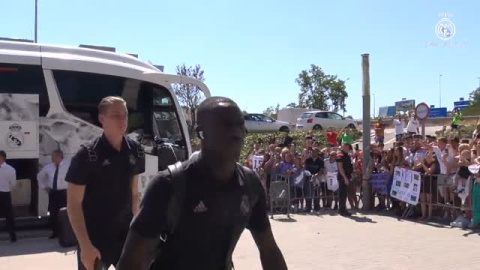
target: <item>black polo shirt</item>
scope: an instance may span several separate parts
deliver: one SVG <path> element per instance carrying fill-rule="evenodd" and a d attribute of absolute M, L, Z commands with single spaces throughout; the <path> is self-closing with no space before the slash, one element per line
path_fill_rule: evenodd
<path fill-rule="evenodd" d="M 85 193 L 83 201 L 83 208 L 87 230 L 93 245 L 102 252 L 103 250 L 116 249 L 115 245 L 123 241 L 133 215 L 132 210 L 132 185 L 133 177 L 145 171 L 145 160 L 143 150 L 140 144 L 128 138 L 124 138 L 120 152 L 113 148 L 103 135 L 86 145 L 82 147 L 72 159 L 71 164 L 66 176 L 66 181 L 75 184 L 85 186 Z"/>
<path fill-rule="evenodd" d="M 321 171 L 320 170 L 324 168 L 324 160 L 319 157 L 318 157 L 315 159 L 312 157 L 305 159 L 305 169 L 311 173 L 312 175 L 316 174 Z"/>
<path fill-rule="evenodd" d="M 219 183 L 213 180 L 197 161 L 192 159 L 185 162 L 186 178 L 186 189 L 183 210 L 174 234 L 170 236 L 164 250 L 166 260 L 161 262 L 162 269 L 177 270 L 181 269 L 214 270 L 224 270 L 228 268 L 234 248 L 245 227 L 252 231 L 262 232 L 268 229 L 270 225 L 266 211 L 266 198 L 264 190 L 257 176 L 244 179 L 239 172 L 242 168 L 238 164 L 236 177 L 224 183 Z M 149 184 L 142 202 L 140 211 L 132 223 L 132 229 L 144 237 L 156 238 L 166 229 L 166 211 L 172 188 L 168 172 L 164 171 L 159 173 Z"/>
<path fill-rule="evenodd" d="M 351 180 L 351 178 L 353 171 L 353 166 L 351 158 L 349 154 L 343 151 L 337 155 L 337 163 L 342 163 L 346 176 Z M 339 173 L 338 172 L 338 177 L 339 179 L 343 179 L 343 176 Z"/>

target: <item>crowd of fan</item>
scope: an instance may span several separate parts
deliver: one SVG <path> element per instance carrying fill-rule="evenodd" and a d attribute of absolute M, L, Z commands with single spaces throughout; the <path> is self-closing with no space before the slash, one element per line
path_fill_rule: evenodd
<path fill-rule="evenodd" d="M 417 217 L 421 220 L 429 221 L 433 218 L 441 218 L 450 222 L 459 222 L 472 228 L 478 226 L 480 219 L 480 180 L 477 181 L 471 171 L 471 165 L 480 165 L 480 124 L 471 138 L 459 137 L 458 127 L 453 126 L 452 135 L 448 137 L 422 136 L 417 134 L 418 128 L 400 134 L 397 128 L 396 141 L 392 148 L 386 149 L 383 142 L 385 126 L 380 121 L 375 125 L 376 143 L 371 146 L 370 161 L 367 165 L 367 175 L 363 175 L 363 152 L 353 143 L 349 129 L 337 133 L 332 127 L 327 130 L 328 146 L 320 148 L 314 136 L 310 132 L 305 138 L 304 146 L 300 150 L 287 139 L 281 145 L 271 142 L 268 146 L 258 141 L 246 165 L 258 172 L 266 190 L 270 191 L 270 183 L 279 179 L 287 180 L 290 188 L 291 205 L 292 211 L 312 212 L 324 209 L 338 208 L 338 192 L 327 187 L 326 175 L 330 172 L 340 174 L 339 164 L 343 175 L 347 172 L 348 176 L 339 178 L 348 178 L 346 188 L 350 209 L 360 209 L 362 193 L 362 179 L 368 180 L 373 173 L 388 173 L 388 189 L 391 188 L 395 166 L 419 172 L 423 175 Z M 379 211 L 391 211 L 399 216 L 410 206 L 389 196 L 374 193 L 374 210 Z M 349 157 L 350 166 L 342 165 L 342 157 L 346 153 Z M 414 115 L 409 121 L 416 121 Z"/>

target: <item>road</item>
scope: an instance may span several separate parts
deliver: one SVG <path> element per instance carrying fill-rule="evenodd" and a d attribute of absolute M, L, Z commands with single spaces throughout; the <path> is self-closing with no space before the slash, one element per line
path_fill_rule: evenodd
<path fill-rule="evenodd" d="M 351 218 L 343 218 L 328 212 L 315 216 L 293 215 L 291 220 L 277 218 L 271 222 L 278 244 L 285 256 L 289 269 L 296 270 L 340 269 L 454 269 L 477 269 L 480 264 L 478 253 L 480 249 L 479 232 L 466 231 L 444 227 L 438 224 L 417 223 L 386 216 L 357 214 Z M 0 242 L 0 270 L 57 270 L 76 269 L 76 255 L 68 249 L 60 249 L 56 241 L 46 239 L 48 231 L 40 238 L 22 239 L 12 245 L 7 241 Z M 234 262 L 237 270 L 257 270 L 261 268 L 258 252 L 250 234 L 245 231 L 234 253 Z"/>

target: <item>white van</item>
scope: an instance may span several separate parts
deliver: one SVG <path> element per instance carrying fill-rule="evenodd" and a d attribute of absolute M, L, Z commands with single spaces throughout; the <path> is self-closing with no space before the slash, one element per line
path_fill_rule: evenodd
<path fill-rule="evenodd" d="M 185 161 L 192 153 L 186 120 L 172 89 L 172 83 L 189 83 L 199 87 L 206 97 L 210 96 L 209 89 L 200 81 L 182 76 L 165 74 L 157 67 L 140 61 L 132 55 L 117 53 L 96 48 L 72 48 L 37 44 L 26 42 L 0 40 L 0 149 L 7 152 L 7 162 L 17 170 L 17 186 L 12 193 L 15 216 L 20 219 L 24 217 L 47 216 L 48 196 L 44 190 L 38 190 L 36 175 L 41 167 L 50 162 L 52 150 L 61 149 L 69 160 L 79 149 L 81 144 L 86 143 L 102 133 L 97 116 L 97 105 L 103 97 L 112 95 L 121 96 L 126 100 L 129 112 L 129 121 L 128 136 L 138 140 L 145 147 L 146 157 L 146 172 L 142 174 L 139 183 L 142 193 L 148 181 L 159 169 L 158 145 L 160 141 L 172 146 L 177 159 Z"/>

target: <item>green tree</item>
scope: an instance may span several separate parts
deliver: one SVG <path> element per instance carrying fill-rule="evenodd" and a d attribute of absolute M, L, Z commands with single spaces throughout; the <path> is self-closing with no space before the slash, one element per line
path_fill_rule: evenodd
<path fill-rule="evenodd" d="M 174 84 L 173 89 L 181 105 L 187 108 L 190 115 L 190 131 L 192 131 L 196 124 L 196 110 L 201 102 L 205 97 L 201 89 L 196 86 L 189 84 Z M 195 65 L 195 67 L 190 66 L 187 68 L 185 64 L 183 64 L 176 67 L 177 75 L 181 75 L 191 77 L 203 82 L 205 81 L 204 72 L 199 64 Z"/>
<path fill-rule="evenodd" d="M 263 114 L 271 117 L 276 119 L 279 111 L 280 110 L 280 106 L 278 103 L 276 107 L 271 106 L 264 110 L 263 113 Z"/>
<path fill-rule="evenodd" d="M 345 81 L 340 79 L 335 75 L 331 75 L 325 74 L 321 68 L 312 64 L 309 70 L 305 70 L 301 71 L 296 81 L 300 88 L 298 106 L 305 108 L 314 108 L 322 110 L 328 110 L 330 109 L 336 111 L 341 110 L 345 112 L 346 110 L 346 106 L 345 101 L 348 96 L 346 90 Z"/>
<path fill-rule="evenodd" d="M 480 105 L 480 87 L 478 88 L 472 92 L 470 94 L 470 100 L 471 100 L 473 104 L 471 105 Z"/>

